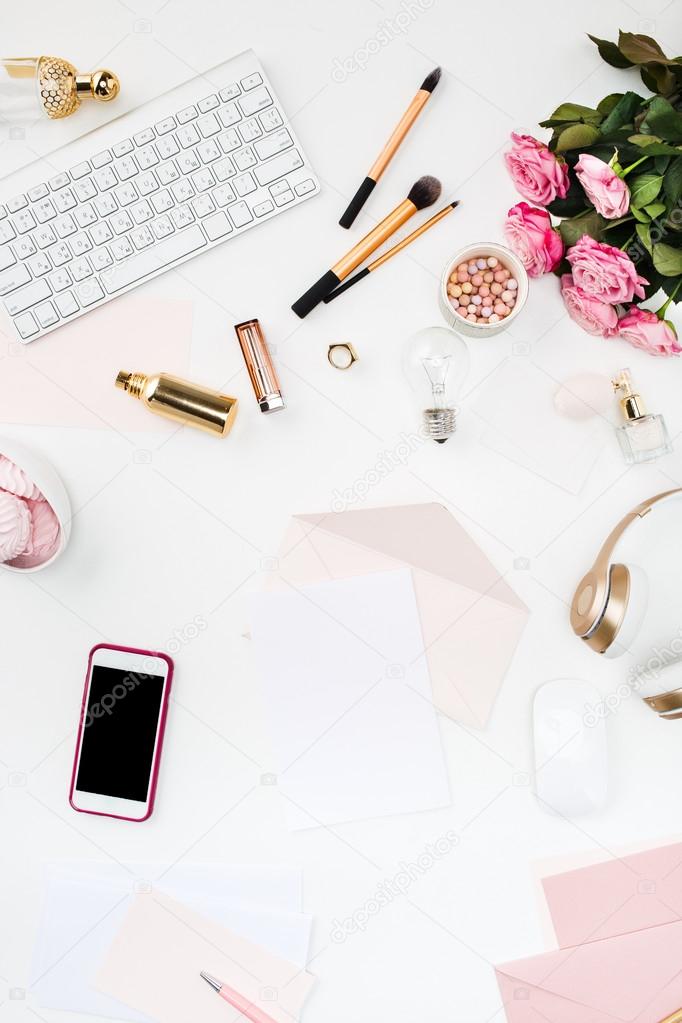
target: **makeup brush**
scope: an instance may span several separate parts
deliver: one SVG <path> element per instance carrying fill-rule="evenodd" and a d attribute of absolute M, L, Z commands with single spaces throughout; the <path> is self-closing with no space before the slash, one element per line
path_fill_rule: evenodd
<path fill-rule="evenodd" d="M 379 155 L 339 221 L 340 226 L 347 228 L 351 226 L 389 163 L 393 157 L 440 80 L 442 72 L 439 66 L 427 76 Z"/>
<path fill-rule="evenodd" d="M 371 231 L 363 238 L 304 294 L 292 305 L 292 309 L 299 317 L 303 318 L 361 264 L 416 212 L 433 204 L 441 195 L 441 182 L 434 177 L 426 175 L 416 181 L 405 199 Z"/>
<path fill-rule="evenodd" d="M 387 251 L 380 256 L 325 297 L 323 301 L 327 304 L 385 263 L 393 256 L 404 249 L 431 227 L 448 215 L 454 209 L 459 205 L 459 201 L 453 201 Z"/>

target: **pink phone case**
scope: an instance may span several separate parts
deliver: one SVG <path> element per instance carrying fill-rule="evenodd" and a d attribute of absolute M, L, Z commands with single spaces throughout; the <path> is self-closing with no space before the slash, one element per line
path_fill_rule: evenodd
<path fill-rule="evenodd" d="M 102 643 L 94 645 L 89 654 L 82 699 L 80 717 L 69 792 L 69 802 L 72 808 L 78 812 L 136 822 L 147 820 L 153 813 L 162 750 L 165 732 L 168 704 L 174 669 L 173 660 L 165 653 L 112 644 Z M 156 657 L 165 661 L 169 667 L 163 700 L 160 712 L 159 731 L 159 739 L 151 771 L 148 810 L 144 817 L 135 818 L 99 811 L 86 810 L 76 806 L 73 801 L 82 731 L 84 722 L 87 694 L 93 656 L 98 649 L 107 649 Z"/>

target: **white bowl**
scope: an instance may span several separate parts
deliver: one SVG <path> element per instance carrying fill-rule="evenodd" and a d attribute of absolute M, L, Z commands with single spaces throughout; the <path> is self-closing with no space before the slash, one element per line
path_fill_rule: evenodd
<path fill-rule="evenodd" d="M 442 314 L 449 326 L 464 335 L 481 339 L 491 337 L 502 332 L 517 318 L 526 302 L 529 284 L 527 272 L 518 257 L 506 246 L 490 242 L 483 242 L 470 245 L 460 250 L 450 259 L 443 272 L 439 288 L 439 302 Z M 447 292 L 447 287 L 451 273 L 460 263 L 487 256 L 495 256 L 510 270 L 518 283 L 517 298 L 511 313 L 501 321 L 492 324 L 474 323 L 457 314 L 450 302 Z"/>
<path fill-rule="evenodd" d="M 26 475 L 41 491 L 46 500 L 54 511 L 60 526 L 59 545 L 50 558 L 38 565 L 30 567 L 22 567 L 8 562 L 0 563 L 0 567 L 11 571 L 23 573 L 39 571 L 51 564 L 64 550 L 68 542 L 71 529 L 71 507 L 67 492 L 60 478 L 50 463 L 41 455 L 12 438 L 0 437 L 0 454 L 4 455 L 22 469 Z"/>

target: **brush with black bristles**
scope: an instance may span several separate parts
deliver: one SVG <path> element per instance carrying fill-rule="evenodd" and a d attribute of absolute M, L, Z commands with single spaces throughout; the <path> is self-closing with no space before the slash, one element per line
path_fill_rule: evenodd
<path fill-rule="evenodd" d="M 459 205 L 459 201 L 456 200 L 450 203 L 387 251 L 383 253 L 356 274 L 348 279 L 339 287 L 326 296 L 323 301 L 327 304 L 374 271 L 409 245 L 415 240 L 450 213 Z"/>
<path fill-rule="evenodd" d="M 351 226 L 370 195 L 379 179 L 401 144 L 440 80 L 442 72 L 439 66 L 427 76 L 379 155 L 339 221 L 342 227 L 347 228 Z"/>
<path fill-rule="evenodd" d="M 425 175 L 415 182 L 404 200 L 329 270 L 302 296 L 292 305 L 292 309 L 302 319 L 361 264 L 416 212 L 433 204 L 441 195 L 441 182 L 433 176 Z"/>

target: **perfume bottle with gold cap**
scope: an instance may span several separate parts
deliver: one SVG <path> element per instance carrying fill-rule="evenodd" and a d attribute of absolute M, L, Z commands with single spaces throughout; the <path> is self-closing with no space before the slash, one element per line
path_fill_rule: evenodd
<path fill-rule="evenodd" d="M 53 56 L 40 57 L 0 58 L 0 113 L 5 120 L 11 122 L 27 121 L 34 118 L 36 99 L 42 113 L 52 119 L 59 119 L 70 115 L 79 107 L 82 99 L 88 97 L 107 103 L 120 93 L 119 79 L 111 71 L 104 69 L 81 75 L 69 61 Z"/>
<path fill-rule="evenodd" d="M 622 413 L 625 420 L 624 424 L 615 429 L 626 462 L 633 464 L 651 461 L 672 451 L 672 446 L 663 416 L 659 414 L 648 414 L 639 392 L 635 390 L 630 370 L 626 368 L 621 370 L 612 382 L 615 391 L 618 396 Z"/>
<path fill-rule="evenodd" d="M 146 405 L 150 411 L 179 423 L 195 427 L 218 436 L 224 436 L 229 433 L 237 413 L 238 400 L 201 385 L 164 373 L 149 375 L 135 372 L 119 371 L 114 384 Z"/>

